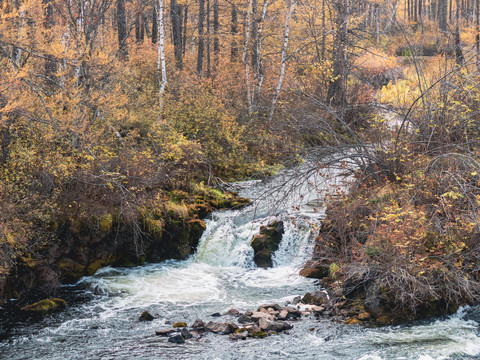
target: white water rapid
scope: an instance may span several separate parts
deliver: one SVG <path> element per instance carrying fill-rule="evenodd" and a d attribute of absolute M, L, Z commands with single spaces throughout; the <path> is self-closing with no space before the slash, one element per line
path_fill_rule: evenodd
<path fill-rule="evenodd" d="M 155 330 L 168 327 L 175 321 L 186 321 L 189 325 L 197 318 L 216 321 L 210 314 L 223 313 L 234 307 L 242 312 L 267 302 L 277 302 L 282 305 L 294 297 L 319 288 L 314 281 L 300 277 L 298 271 L 311 254 L 317 222 L 324 214 L 323 201 L 328 187 L 330 195 L 340 191 L 345 185 L 341 169 L 332 169 L 322 174 L 308 171 L 309 165 L 304 164 L 264 182 L 247 182 L 234 185 L 241 195 L 256 200 L 245 209 L 216 212 L 206 221 L 207 227 L 195 254 L 185 261 L 170 261 L 131 268 L 102 268 L 94 276 L 83 278 L 80 282 L 85 287 L 76 291 L 82 296 L 89 296 L 88 300 L 71 305 L 65 312 L 52 315 L 37 323 L 19 324 L 13 331 L 12 336 L 0 343 L 0 359 L 192 359 L 360 359 L 364 360 L 397 359 L 474 359 L 480 356 L 480 307 L 463 309 L 451 317 L 398 327 L 364 328 L 308 318 L 293 322 L 294 327 L 288 335 L 284 333 L 266 338 L 232 342 L 225 336 L 208 334 L 198 340 L 192 340 L 180 345 L 168 343 L 166 338 L 155 335 Z M 275 219 L 284 221 L 285 232 L 280 248 L 274 256 L 274 267 L 270 269 L 258 269 L 253 262 L 253 251 L 249 243 L 260 227 Z M 159 317 L 151 322 L 138 322 L 139 316 L 145 309 Z M 302 184 L 292 190 L 293 183 Z"/>

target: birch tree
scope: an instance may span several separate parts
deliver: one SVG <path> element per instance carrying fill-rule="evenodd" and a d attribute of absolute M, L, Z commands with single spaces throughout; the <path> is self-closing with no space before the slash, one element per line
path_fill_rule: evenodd
<path fill-rule="evenodd" d="M 162 120 L 163 101 L 163 97 L 167 81 L 166 66 L 165 55 L 164 42 L 165 38 L 164 33 L 164 11 L 163 0 L 158 0 L 158 7 L 157 11 L 158 17 L 158 39 L 159 43 L 158 48 L 158 56 L 157 69 L 160 88 L 159 89 L 159 119 Z"/>
<path fill-rule="evenodd" d="M 296 1 L 294 0 L 290 3 L 290 8 L 286 18 L 284 30 L 284 36 L 283 43 L 281 51 L 281 66 L 280 73 L 276 89 L 273 98 L 268 119 L 269 121 L 272 119 L 275 109 L 279 94 L 281 90 L 284 77 L 285 73 L 286 57 L 287 48 L 289 39 L 290 21 L 296 5 Z"/>

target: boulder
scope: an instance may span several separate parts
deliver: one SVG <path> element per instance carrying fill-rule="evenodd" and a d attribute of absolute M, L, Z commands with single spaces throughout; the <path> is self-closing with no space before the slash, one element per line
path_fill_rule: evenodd
<path fill-rule="evenodd" d="M 172 336 L 168 338 L 168 342 L 174 343 L 177 344 L 181 344 L 185 343 L 185 339 L 180 335 L 177 334 L 177 335 Z"/>
<path fill-rule="evenodd" d="M 253 312 L 251 319 L 256 322 L 257 322 L 261 319 L 274 320 L 274 317 L 271 315 L 265 312 Z"/>
<path fill-rule="evenodd" d="M 278 248 L 283 236 L 284 230 L 284 226 L 283 221 L 275 221 L 265 226 L 260 227 L 260 234 L 254 236 L 251 242 L 251 245 L 254 251 L 254 260 L 257 266 L 264 268 L 272 267 L 273 263 L 272 259 L 272 255 Z"/>
<path fill-rule="evenodd" d="M 140 316 L 139 321 L 151 321 L 155 319 L 156 318 L 147 311 L 143 311 L 141 315 Z"/>
<path fill-rule="evenodd" d="M 45 299 L 30 305 L 25 306 L 20 309 L 23 311 L 28 312 L 34 314 L 45 314 L 63 309 L 66 307 L 66 303 L 63 299 L 55 298 L 48 298 L 50 299 Z"/>
<path fill-rule="evenodd" d="M 226 314 L 226 315 L 230 315 L 234 316 L 239 315 L 240 312 L 237 310 L 232 308 L 232 309 L 229 310 Z"/>
<path fill-rule="evenodd" d="M 317 291 L 313 293 L 308 293 L 302 298 L 302 302 L 305 304 L 317 305 L 321 305 L 328 302 L 329 301 L 329 297 L 326 291 Z"/>
<path fill-rule="evenodd" d="M 249 332 L 244 332 L 240 333 L 233 333 L 229 334 L 229 336 L 230 340 L 234 341 L 239 340 L 246 340 L 248 333 Z"/>
<path fill-rule="evenodd" d="M 301 311 L 298 310 L 298 309 L 291 307 L 287 307 L 283 309 L 282 309 L 279 314 L 278 317 L 279 320 L 294 320 L 300 317 L 301 317 Z"/>
<path fill-rule="evenodd" d="M 234 331 L 238 329 L 237 325 L 231 322 L 219 323 L 221 322 L 210 322 L 205 325 L 206 329 L 214 333 L 220 334 L 224 334 L 224 335 L 233 333 Z"/>
<path fill-rule="evenodd" d="M 239 316 L 237 319 L 238 322 L 242 324 L 247 323 L 249 323 L 253 321 L 253 319 L 251 317 L 244 314 L 240 315 Z"/>
<path fill-rule="evenodd" d="M 266 303 L 268 304 L 263 304 L 258 307 L 258 311 L 262 311 L 260 310 L 265 309 L 268 311 L 269 308 L 271 308 L 276 311 L 281 311 L 282 309 L 282 308 L 279 304 L 273 303 Z"/>
<path fill-rule="evenodd" d="M 284 321 L 273 321 L 262 318 L 259 321 L 259 326 L 260 330 L 264 331 L 268 331 L 281 332 L 285 330 L 288 330 L 294 327 L 290 324 Z"/>
<path fill-rule="evenodd" d="M 191 335 L 187 328 L 182 328 L 180 334 L 184 339 L 188 339 L 192 338 L 192 333 Z"/>
<path fill-rule="evenodd" d="M 183 328 L 187 327 L 187 324 L 184 322 L 175 322 L 173 325 L 174 328 Z"/>
<path fill-rule="evenodd" d="M 328 264 L 321 262 L 313 260 L 309 260 L 305 265 L 301 271 L 299 273 L 300 275 L 308 278 L 312 278 L 321 279 L 330 275 L 330 268 Z"/>
<path fill-rule="evenodd" d="M 192 328 L 197 329 L 206 327 L 205 326 L 205 324 L 201 319 L 197 318 L 194 322 L 192 326 Z"/>

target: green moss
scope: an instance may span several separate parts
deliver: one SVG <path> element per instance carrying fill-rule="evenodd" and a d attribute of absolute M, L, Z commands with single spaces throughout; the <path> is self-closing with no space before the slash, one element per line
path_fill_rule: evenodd
<path fill-rule="evenodd" d="M 266 333 L 260 330 L 253 330 L 251 336 L 255 338 L 264 338 L 268 336 Z"/>
<path fill-rule="evenodd" d="M 99 228 L 102 233 L 106 233 L 111 231 L 114 223 L 112 214 L 106 214 L 99 218 Z"/>
<path fill-rule="evenodd" d="M 44 314 L 52 312 L 66 307 L 66 303 L 63 299 L 55 298 L 51 298 L 49 299 L 45 299 L 30 305 L 25 306 L 21 308 L 22 311 L 34 313 Z"/>

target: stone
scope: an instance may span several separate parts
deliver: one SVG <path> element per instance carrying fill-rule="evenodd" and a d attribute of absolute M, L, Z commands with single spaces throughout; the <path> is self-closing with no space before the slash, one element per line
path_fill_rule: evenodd
<path fill-rule="evenodd" d="M 359 324 L 361 322 L 358 318 L 354 317 L 352 318 L 351 318 L 345 321 L 346 324 L 352 325 Z"/>
<path fill-rule="evenodd" d="M 187 327 L 187 324 L 184 322 L 175 322 L 173 325 L 174 328 L 183 328 Z"/>
<path fill-rule="evenodd" d="M 253 313 L 253 312 L 249 310 L 244 313 L 247 317 L 248 316 L 251 317 Z"/>
<path fill-rule="evenodd" d="M 260 234 L 254 236 L 251 242 L 251 245 L 254 251 L 254 261 L 258 267 L 267 268 L 272 267 L 273 263 L 272 258 L 273 253 L 278 250 L 279 245 L 282 239 L 284 231 L 284 226 L 283 221 L 275 221 L 265 226 L 260 227 Z"/>
<path fill-rule="evenodd" d="M 182 328 L 180 334 L 184 339 L 188 339 L 192 338 L 192 336 L 188 330 L 187 328 Z"/>
<path fill-rule="evenodd" d="M 60 310 L 65 308 L 66 304 L 65 300 L 57 298 L 48 298 L 50 299 L 45 299 L 30 305 L 25 306 L 20 309 L 26 312 L 38 314 L 45 314 Z"/>
<path fill-rule="evenodd" d="M 279 321 L 280 320 L 294 320 L 300 317 L 302 313 L 297 309 L 292 307 L 287 307 L 281 310 L 278 316 Z"/>
<path fill-rule="evenodd" d="M 246 332 L 242 333 L 238 333 L 240 334 L 234 333 L 229 334 L 229 339 L 233 341 L 242 340 L 246 340 L 247 336 L 248 333 L 244 333 Z"/>
<path fill-rule="evenodd" d="M 200 328 L 204 328 L 205 327 L 205 323 L 199 318 L 197 318 L 194 322 L 192 326 L 192 328 L 196 329 Z"/>
<path fill-rule="evenodd" d="M 156 331 L 156 335 L 161 336 L 168 336 L 176 332 L 176 330 L 171 328 L 169 329 L 164 329 L 158 330 Z"/>
<path fill-rule="evenodd" d="M 175 335 L 168 338 L 168 342 L 174 343 L 177 344 L 181 344 L 185 343 L 185 339 L 180 335 Z"/>
<path fill-rule="evenodd" d="M 328 277 L 330 273 L 330 268 L 328 264 L 321 262 L 320 262 L 313 260 L 308 260 L 303 269 L 299 272 L 300 275 L 308 278 L 323 279 L 324 277 Z"/>
<path fill-rule="evenodd" d="M 294 305 L 299 304 L 297 303 L 301 302 L 302 297 L 301 296 L 297 296 L 295 297 L 294 297 L 291 303 Z"/>
<path fill-rule="evenodd" d="M 249 331 L 249 336 L 256 338 L 264 338 L 268 336 L 265 332 L 258 329 L 254 329 L 251 333 Z"/>
<path fill-rule="evenodd" d="M 358 319 L 363 321 L 367 320 L 371 318 L 371 314 L 368 312 L 364 312 L 360 313 L 357 317 Z"/>
<path fill-rule="evenodd" d="M 251 316 L 251 319 L 256 322 L 257 322 L 262 318 L 269 320 L 274 320 L 274 317 L 268 313 L 266 312 L 253 312 Z"/>
<path fill-rule="evenodd" d="M 260 330 L 267 331 L 282 332 L 282 331 L 290 329 L 294 327 L 290 324 L 284 321 L 274 321 L 268 320 L 264 318 L 260 318 L 262 319 L 259 319 L 259 326 Z"/>
<path fill-rule="evenodd" d="M 329 301 L 329 297 L 326 291 L 317 291 L 313 293 L 308 293 L 302 298 L 302 302 L 305 304 L 317 305 L 321 305 L 328 302 Z"/>
<path fill-rule="evenodd" d="M 231 315 L 235 316 L 240 314 L 241 313 L 237 310 L 232 308 L 233 309 L 231 309 L 225 314 L 227 315 Z"/>
<path fill-rule="evenodd" d="M 141 315 L 140 316 L 139 321 L 152 321 L 156 318 L 147 311 L 143 311 Z"/>
<path fill-rule="evenodd" d="M 223 335 L 229 334 L 235 332 L 236 329 L 238 329 L 237 325 L 231 322 L 219 323 L 221 322 L 210 322 L 205 325 L 206 329 L 214 333 L 221 334 L 225 334 Z"/>
<path fill-rule="evenodd" d="M 237 321 L 242 324 L 251 322 L 254 320 L 251 317 L 244 314 L 238 316 Z"/>
<path fill-rule="evenodd" d="M 217 312 L 210 315 L 212 317 L 219 317 L 223 316 L 219 313 Z"/>
<path fill-rule="evenodd" d="M 282 309 L 282 308 L 279 304 L 273 303 L 266 303 L 268 304 L 263 304 L 258 307 L 258 311 L 262 311 L 260 310 L 265 309 L 268 311 L 269 308 L 271 308 L 276 311 L 281 311 Z"/>

